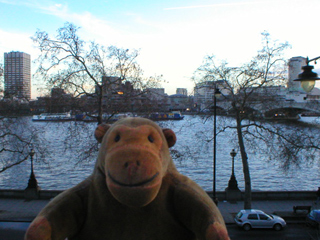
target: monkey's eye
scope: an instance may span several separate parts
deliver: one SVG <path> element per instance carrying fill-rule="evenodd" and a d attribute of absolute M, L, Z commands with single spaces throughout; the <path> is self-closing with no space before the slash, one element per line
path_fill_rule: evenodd
<path fill-rule="evenodd" d="M 153 143 L 154 142 L 154 138 L 150 135 L 148 137 L 149 142 Z"/>
<path fill-rule="evenodd" d="M 120 140 L 120 136 L 121 135 L 117 134 L 114 139 L 115 142 L 118 142 Z"/>

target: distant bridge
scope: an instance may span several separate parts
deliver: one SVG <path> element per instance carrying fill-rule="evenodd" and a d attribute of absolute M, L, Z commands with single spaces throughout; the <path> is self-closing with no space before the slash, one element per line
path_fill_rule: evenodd
<path fill-rule="evenodd" d="M 320 101 L 310 101 L 300 102 L 284 100 L 275 101 L 271 103 L 267 103 L 262 101 L 251 102 L 245 110 L 244 108 L 244 114 L 251 114 L 258 115 L 267 119 L 298 119 L 300 114 L 311 115 L 320 115 Z M 232 110 L 231 101 L 218 101 L 216 105 L 217 105 L 217 109 L 218 113 L 223 113 L 232 114 Z"/>

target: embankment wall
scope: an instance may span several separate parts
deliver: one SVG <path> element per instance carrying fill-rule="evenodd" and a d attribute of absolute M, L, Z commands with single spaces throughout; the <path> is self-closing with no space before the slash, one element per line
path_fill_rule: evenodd
<path fill-rule="evenodd" d="M 252 191 L 252 200 L 312 200 L 317 198 L 316 191 Z M 25 198 L 25 191 L 23 190 L 0 189 L 0 198 Z M 63 190 L 39 190 L 39 199 L 50 199 L 58 195 Z M 216 197 L 221 201 L 226 200 L 226 192 L 222 191 L 216 193 Z M 239 201 L 244 199 L 244 192 L 241 192 L 241 199 L 238 199 Z M 207 192 L 209 196 L 213 197 L 212 196 L 212 190 L 211 192 Z"/>

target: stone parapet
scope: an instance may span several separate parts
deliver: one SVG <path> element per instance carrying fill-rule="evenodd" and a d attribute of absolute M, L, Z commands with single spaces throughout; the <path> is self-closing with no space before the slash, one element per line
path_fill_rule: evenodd
<path fill-rule="evenodd" d="M 13 198 L 22 199 L 26 197 L 25 192 L 25 190 L 20 190 L 4 189 L 0 189 L 0 198 Z M 50 199 L 56 196 L 63 191 L 61 190 L 38 190 L 38 198 L 36 199 L 46 200 Z"/>
<path fill-rule="evenodd" d="M 252 200 L 314 200 L 317 198 L 316 191 L 252 191 Z M 0 198 L 14 198 L 21 199 L 25 198 L 25 190 L 1 189 L 0 190 Z M 50 199 L 56 196 L 64 190 L 39 190 L 39 199 L 42 200 Z M 225 191 L 219 191 L 215 193 L 219 201 L 227 200 L 227 195 Z M 241 192 L 241 199 L 236 199 L 239 201 L 243 201 L 244 197 L 244 192 Z M 212 197 L 212 191 L 207 191 L 208 195 Z"/>
<path fill-rule="evenodd" d="M 258 200 L 314 200 L 317 198 L 316 191 L 252 191 L 252 199 L 253 201 Z M 216 196 L 220 202 L 221 201 L 228 200 L 227 192 L 225 191 L 219 191 L 221 192 L 216 192 Z M 234 200 L 243 201 L 244 199 L 244 193 L 242 190 L 240 195 L 239 193 L 238 195 L 239 199 L 232 199 Z M 212 191 L 208 191 L 208 195 L 212 197 Z"/>

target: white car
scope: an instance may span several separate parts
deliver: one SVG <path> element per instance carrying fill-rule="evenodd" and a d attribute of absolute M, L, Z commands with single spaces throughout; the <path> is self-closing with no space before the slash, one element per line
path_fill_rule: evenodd
<path fill-rule="evenodd" d="M 249 210 L 240 210 L 234 219 L 237 225 L 247 231 L 251 229 L 252 228 L 272 228 L 278 231 L 283 229 L 286 225 L 286 223 L 284 219 L 280 217 L 275 215 L 267 214 L 264 212 L 260 210 L 255 209 L 251 209 Z"/>

